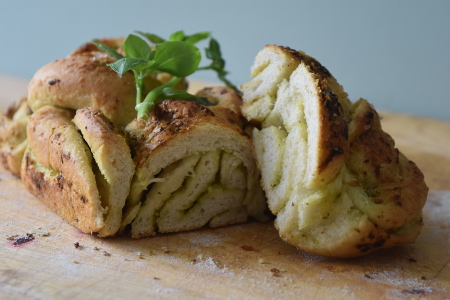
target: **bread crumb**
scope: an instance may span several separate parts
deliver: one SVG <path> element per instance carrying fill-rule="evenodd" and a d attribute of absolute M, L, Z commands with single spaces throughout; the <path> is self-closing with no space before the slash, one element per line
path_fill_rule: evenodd
<path fill-rule="evenodd" d="M 16 236 L 17 238 L 18 236 L 16 233 L 15 235 L 11 235 L 6 238 L 8 240 L 15 240 Z"/>
<path fill-rule="evenodd" d="M 31 234 L 37 235 L 43 237 L 49 236 L 50 235 L 49 231 L 48 231 L 35 230 L 31 231 Z M 39 229 L 41 229 L 41 227 L 36 228 Z"/>
<path fill-rule="evenodd" d="M 273 277 L 277 277 L 281 276 L 280 271 L 280 270 L 276 268 L 273 268 L 269 271 L 271 272 Z"/>

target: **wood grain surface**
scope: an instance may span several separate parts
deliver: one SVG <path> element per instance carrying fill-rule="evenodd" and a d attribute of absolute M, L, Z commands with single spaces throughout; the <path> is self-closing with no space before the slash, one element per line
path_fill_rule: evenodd
<path fill-rule="evenodd" d="M 281 240 L 271 221 L 264 223 L 251 222 L 246 224 L 216 229 L 207 229 L 175 234 L 168 234 L 137 240 L 126 237 L 102 238 L 82 233 L 68 224 L 25 190 L 19 180 L 0 169 L 0 299 L 7 299 L 182 299 L 439 299 L 450 299 L 450 123 L 383 112 L 383 126 L 396 140 L 398 148 L 419 165 L 431 190 L 424 211 L 425 226 L 416 243 L 378 252 L 356 259 L 333 259 L 313 256 L 298 250 Z M 0 99 L 19 96 L 26 87 L 25 82 L 0 76 Z M 12 86 L 7 92 L 4 86 Z M 5 84 L 8 80 L 15 84 Z"/>

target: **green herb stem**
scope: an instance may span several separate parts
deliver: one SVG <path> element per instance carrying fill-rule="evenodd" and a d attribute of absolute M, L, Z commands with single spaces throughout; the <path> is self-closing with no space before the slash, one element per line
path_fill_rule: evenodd
<path fill-rule="evenodd" d="M 162 95 L 164 89 L 169 87 L 171 88 L 175 86 L 181 79 L 181 78 L 174 76 L 167 82 L 151 90 L 147 95 L 142 103 L 137 103 L 136 108 L 138 114 L 138 118 L 142 118 L 147 119 L 148 117 L 148 113 L 153 110 L 156 105 L 163 100 L 160 96 Z"/>
<path fill-rule="evenodd" d="M 133 72 L 134 74 L 136 86 L 136 105 L 140 104 L 141 102 L 143 91 L 143 81 L 141 77 L 138 73 L 139 72 Z"/>

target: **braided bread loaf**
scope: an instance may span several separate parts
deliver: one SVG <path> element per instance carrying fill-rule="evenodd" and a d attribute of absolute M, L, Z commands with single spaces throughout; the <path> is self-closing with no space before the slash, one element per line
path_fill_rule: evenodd
<path fill-rule="evenodd" d="M 414 242 L 422 226 L 421 210 L 426 200 L 428 190 L 422 174 L 415 164 L 407 159 L 395 148 L 393 139 L 382 130 L 379 117 L 374 108 L 363 99 L 351 104 L 343 89 L 325 67 L 312 57 L 289 48 L 269 44 L 257 54 L 252 70 L 252 80 L 242 86 L 244 103 L 242 111 L 249 121 L 260 123 L 260 129 L 255 128 L 253 132 L 253 142 L 262 177 L 262 184 L 267 196 L 270 210 L 277 216 L 275 223 L 283 239 L 299 248 L 318 255 L 341 257 L 361 256 L 374 250 Z"/>
<path fill-rule="evenodd" d="M 158 232 L 173 232 L 195 229 L 208 225 L 214 227 L 244 222 L 250 217 L 267 219 L 265 196 L 259 184 L 259 173 L 252 155 L 251 139 L 246 132 L 247 121 L 240 115 L 241 95 L 232 89 L 219 87 L 204 89 L 198 93 L 218 106 L 208 108 L 192 102 L 167 100 L 158 105 L 146 121 L 136 119 L 134 76 L 128 72 L 120 76 L 105 64 L 115 61 L 90 43 L 80 47 L 67 57 L 55 61 L 38 70 L 29 85 L 27 103 L 31 109 L 21 129 L 28 141 L 23 148 L 20 175 L 25 187 L 69 223 L 87 233 L 97 233 L 101 237 L 122 234 L 131 229 L 132 236 L 136 238 L 153 235 Z M 170 74 L 158 73 L 146 78 L 145 87 L 148 91 L 171 79 Z M 101 41 L 120 51 L 124 39 L 106 39 Z M 176 88 L 186 89 L 188 83 L 183 79 Z"/>

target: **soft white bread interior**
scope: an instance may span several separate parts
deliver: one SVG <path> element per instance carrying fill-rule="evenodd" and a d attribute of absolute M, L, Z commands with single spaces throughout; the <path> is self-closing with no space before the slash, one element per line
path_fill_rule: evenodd
<path fill-rule="evenodd" d="M 351 103 L 343 89 L 325 67 L 312 57 L 289 48 L 269 44 L 257 54 L 251 73 L 253 79 L 242 86 L 244 104 L 241 112 L 250 121 L 260 123 L 260 128 L 254 128 L 253 141 L 258 165 L 261 170 L 263 188 L 266 193 L 270 209 L 277 217 L 275 223 L 282 238 L 299 248 L 318 255 L 341 257 L 359 256 L 381 248 L 414 242 L 422 226 L 421 210 L 426 200 L 428 189 L 424 182 L 423 175 L 414 163 L 406 159 L 395 147 L 392 138 L 382 130 L 378 115 L 371 105 L 362 99 L 355 103 Z"/>

